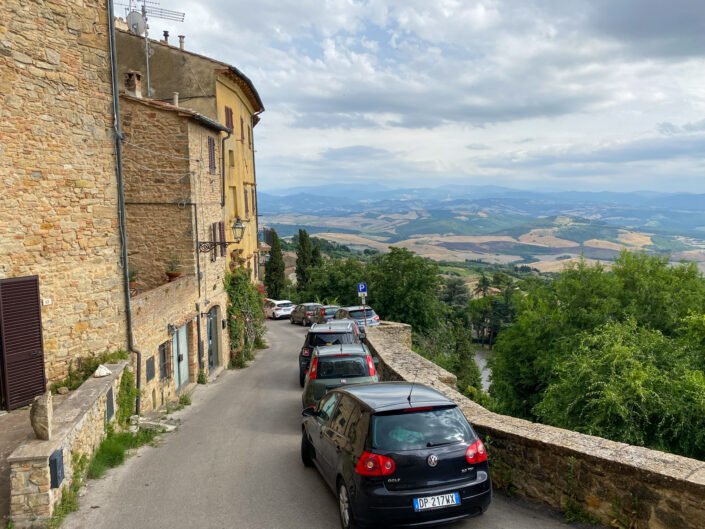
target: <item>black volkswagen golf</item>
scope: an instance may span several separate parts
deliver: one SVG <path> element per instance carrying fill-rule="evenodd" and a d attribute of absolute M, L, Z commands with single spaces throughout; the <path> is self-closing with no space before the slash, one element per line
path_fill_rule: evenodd
<path fill-rule="evenodd" d="M 337 495 L 342 529 L 362 528 L 375 525 L 417 527 L 453 522 L 466 517 L 482 514 L 488 507 L 493 497 L 485 447 L 457 406 L 437 391 L 419 384 L 390 382 L 339 388 L 327 394 L 316 407 L 306 408 L 303 413 L 301 454 L 304 465 L 317 467 L 324 479 Z"/>

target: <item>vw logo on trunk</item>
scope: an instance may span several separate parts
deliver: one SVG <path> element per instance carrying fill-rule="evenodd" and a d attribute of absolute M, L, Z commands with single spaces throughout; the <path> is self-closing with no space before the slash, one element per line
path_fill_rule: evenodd
<path fill-rule="evenodd" d="M 430 467 L 436 467 L 438 463 L 438 458 L 436 455 L 432 454 L 427 458 L 427 462 Z"/>

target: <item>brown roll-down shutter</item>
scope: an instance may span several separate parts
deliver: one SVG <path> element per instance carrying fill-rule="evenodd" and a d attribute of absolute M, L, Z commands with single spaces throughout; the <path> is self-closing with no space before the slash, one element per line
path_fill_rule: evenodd
<path fill-rule="evenodd" d="M 3 382 L 4 401 L 8 409 L 14 409 L 31 403 L 35 396 L 42 394 L 46 388 L 40 303 L 38 277 L 33 276 L 0 280 L 0 354 Z"/>

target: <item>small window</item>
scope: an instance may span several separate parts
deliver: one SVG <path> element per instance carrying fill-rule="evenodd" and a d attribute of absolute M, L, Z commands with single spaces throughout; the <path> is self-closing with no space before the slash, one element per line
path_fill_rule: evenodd
<path fill-rule="evenodd" d="M 249 218 L 249 203 L 248 192 L 247 188 L 244 188 L 244 196 L 245 216 Z"/>
<path fill-rule="evenodd" d="M 160 379 L 163 380 L 170 378 L 171 374 L 170 371 L 170 356 L 168 348 L 168 342 L 164 342 L 159 347 L 160 369 Z"/>
<path fill-rule="evenodd" d="M 240 117 L 240 139 L 244 145 L 244 122 L 242 117 Z"/>
<path fill-rule="evenodd" d="M 251 150 L 252 146 L 252 139 L 251 126 L 248 126 L 248 146 Z"/>
<path fill-rule="evenodd" d="M 146 364 L 146 381 L 148 382 L 154 379 L 155 377 L 155 359 L 154 354 L 147 359 Z"/>
<path fill-rule="evenodd" d="M 252 211 L 253 215 L 257 214 L 256 213 L 256 191 L 254 187 L 253 187 L 251 191 Z"/>
<path fill-rule="evenodd" d="M 225 106 L 225 126 L 231 129 L 234 127 L 233 116 L 233 111 L 231 107 Z"/>
<path fill-rule="evenodd" d="M 234 167 L 235 165 L 235 155 L 233 150 L 229 150 L 228 152 L 229 164 L 230 167 Z"/>
<path fill-rule="evenodd" d="M 220 239 L 221 243 L 226 241 L 225 230 L 225 225 L 224 221 L 220 221 L 218 224 L 219 229 Z M 221 245 L 220 248 L 220 253 L 221 257 L 225 256 L 226 255 L 226 251 L 227 249 L 225 245 Z"/>
<path fill-rule="evenodd" d="M 215 142 L 215 138 L 208 136 L 208 145 L 209 167 L 209 172 L 214 175 L 216 171 L 216 165 Z"/>

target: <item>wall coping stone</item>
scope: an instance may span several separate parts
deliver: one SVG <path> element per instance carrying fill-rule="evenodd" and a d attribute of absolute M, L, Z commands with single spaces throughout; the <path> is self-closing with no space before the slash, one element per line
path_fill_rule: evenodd
<path fill-rule="evenodd" d="M 36 439 L 28 440 L 12 452 L 8 459 L 9 464 L 38 460 L 47 460 L 52 453 L 63 446 L 66 438 L 81 421 L 86 414 L 94 407 L 96 403 L 109 389 L 127 366 L 128 361 L 115 364 L 106 364 L 107 368 L 113 373 L 109 376 L 98 378 L 91 377 L 65 399 L 54 411 L 52 427 L 53 431 L 52 439 L 48 441 Z M 113 396 L 117 400 L 117 395 Z"/>

